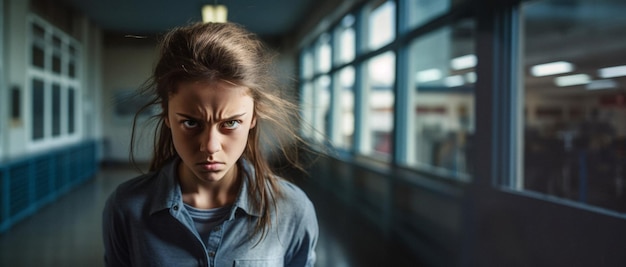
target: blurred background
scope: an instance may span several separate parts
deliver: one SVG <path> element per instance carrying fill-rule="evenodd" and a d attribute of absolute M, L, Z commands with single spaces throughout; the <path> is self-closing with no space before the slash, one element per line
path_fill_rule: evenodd
<path fill-rule="evenodd" d="M 192 0 L 182 1 L 158 0 L 0 0 L 0 266 L 103 266 L 100 217 L 104 201 L 117 184 L 141 173 L 130 166 L 128 158 L 132 118 L 144 99 L 130 98 L 149 76 L 156 60 L 156 45 L 162 33 L 174 27 L 209 18 L 237 22 L 258 35 L 277 53 L 278 72 L 284 85 L 280 93 L 298 102 L 305 123 L 293 126 L 324 156 L 314 156 L 308 175 L 285 171 L 306 191 L 316 206 L 320 223 L 317 266 L 622 266 L 626 259 L 626 89 L 626 2 L 619 0 L 345 0 L 341 1 L 283 0 Z M 150 125 L 146 123 L 146 131 L 141 131 L 136 157 L 143 164 L 150 159 Z"/>

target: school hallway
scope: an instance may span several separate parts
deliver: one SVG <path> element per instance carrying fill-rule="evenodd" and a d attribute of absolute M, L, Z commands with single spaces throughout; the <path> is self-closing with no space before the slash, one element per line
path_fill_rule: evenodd
<path fill-rule="evenodd" d="M 87 266 L 92 267 L 103 266 L 103 246 L 101 236 L 101 213 L 107 197 L 119 183 L 137 175 L 138 171 L 130 167 L 120 166 L 106 166 L 101 168 L 95 177 L 86 181 L 58 199 L 15 225 L 7 232 L 0 234 L 0 266 L 14 267 L 25 266 L 36 266 L 40 267 L 51 266 Z M 317 267 L 381 266 L 417 266 L 409 253 L 404 253 L 393 244 L 387 241 L 378 229 L 330 194 L 307 182 L 303 187 L 314 203 L 317 211 L 320 227 L 320 235 L 317 248 Z"/>

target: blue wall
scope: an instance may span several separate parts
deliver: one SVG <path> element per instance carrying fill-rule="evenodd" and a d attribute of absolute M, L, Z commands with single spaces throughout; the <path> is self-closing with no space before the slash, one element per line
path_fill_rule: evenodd
<path fill-rule="evenodd" d="M 94 177 L 97 170 L 96 151 L 96 141 L 88 141 L 37 155 L 32 155 L 22 158 L 0 162 L 0 233 L 5 232 L 16 223 L 34 213 L 40 208 L 53 201 L 90 178 Z"/>

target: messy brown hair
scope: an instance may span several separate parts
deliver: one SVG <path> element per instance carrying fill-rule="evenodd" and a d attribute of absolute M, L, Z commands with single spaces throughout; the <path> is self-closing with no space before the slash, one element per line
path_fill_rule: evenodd
<path fill-rule="evenodd" d="M 263 239 L 272 223 L 269 212 L 276 207 L 276 200 L 281 194 L 278 184 L 278 178 L 273 171 L 266 157 L 274 152 L 282 152 L 282 157 L 295 166 L 299 166 L 295 152 L 298 148 L 293 142 L 302 142 L 297 133 L 297 106 L 280 94 L 273 63 L 274 53 L 266 47 L 258 37 L 237 24 L 231 23 L 195 23 L 190 25 L 173 29 L 164 35 L 160 43 L 159 58 L 152 76 L 143 86 L 141 94 L 151 97 L 149 103 L 142 107 L 135 117 L 131 142 L 131 160 L 133 160 L 133 149 L 135 141 L 137 118 L 140 113 L 155 107 L 159 110 L 153 118 L 156 122 L 154 138 L 153 154 L 149 170 L 156 171 L 162 168 L 169 160 L 177 155 L 172 140 L 171 131 L 165 124 L 168 108 L 168 98 L 176 92 L 178 83 L 190 81 L 211 81 L 224 80 L 248 88 L 248 93 L 254 100 L 254 115 L 257 121 L 257 126 L 251 129 L 242 157 L 253 165 L 255 172 L 253 178 L 248 180 L 248 194 L 253 204 L 261 215 L 254 228 L 253 235 L 260 233 Z M 265 154 L 261 146 L 268 143 L 275 144 L 272 151 Z M 240 169 L 242 163 L 240 159 L 237 164 Z"/>

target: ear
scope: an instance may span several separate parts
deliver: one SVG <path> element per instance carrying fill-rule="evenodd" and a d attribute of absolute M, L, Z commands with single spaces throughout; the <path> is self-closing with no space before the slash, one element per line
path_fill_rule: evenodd
<path fill-rule="evenodd" d="M 251 123 L 250 129 L 253 129 L 256 125 L 256 115 L 253 115 L 253 117 Z"/>
<path fill-rule="evenodd" d="M 169 117 L 166 115 L 164 119 L 165 125 L 169 128 L 171 128 L 170 121 L 169 122 Z"/>

